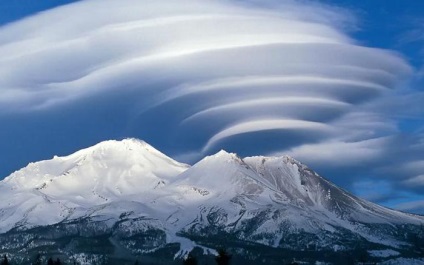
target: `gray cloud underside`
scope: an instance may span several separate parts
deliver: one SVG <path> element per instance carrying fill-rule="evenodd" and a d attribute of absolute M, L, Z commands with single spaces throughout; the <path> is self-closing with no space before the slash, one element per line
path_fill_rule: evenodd
<path fill-rule="evenodd" d="M 418 136 L 400 136 L 396 118 L 392 115 L 421 95 L 413 91 L 408 94 L 402 93 L 402 86 L 414 70 L 395 52 L 364 47 L 357 44 L 338 26 L 352 20 L 347 12 L 316 4 L 310 5 L 293 1 L 280 1 L 274 11 L 252 4 L 223 1 L 180 1 L 88 0 L 52 10 L 0 28 L 0 111 L 4 115 L 51 110 L 60 110 L 64 105 L 78 107 L 78 103 L 96 96 L 108 97 L 111 104 L 124 95 L 131 98 L 123 113 L 116 113 L 126 120 L 127 130 L 134 134 L 154 139 L 155 132 L 161 132 L 165 149 L 173 150 L 174 156 L 195 159 L 223 148 L 229 148 L 244 155 L 289 153 L 300 160 L 319 168 L 347 186 L 356 181 L 355 177 L 366 172 L 391 183 L 399 184 L 408 192 L 424 192 L 423 148 Z M 404 115 L 421 115 L 422 108 L 410 106 L 414 110 Z M 394 167 L 401 169 L 397 174 L 387 172 Z M 349 168 L 352 173 L 340 174 Z M 276 7 L 272 1 L 268 5 Z"/>

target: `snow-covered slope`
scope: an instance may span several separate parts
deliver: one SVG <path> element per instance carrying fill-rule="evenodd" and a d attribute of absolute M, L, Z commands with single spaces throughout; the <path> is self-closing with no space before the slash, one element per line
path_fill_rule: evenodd
<path fill-rule="evenodd" d="M 55 157 L 51 160 L 32 163 L 0 182 L 0 232 L 17 231 L 24 233 L 40 227 L 54 230 L 55 237 L 68 236 L 81 236 L 82 231 L 89 234 L 107 234 L 113 245 L 131 252 L 153 251 L 173 242 L 179 243 L 183 252 L 201 243 L 201 238 L 211 238 L 230 237 L 240 242 L 258 243 L 266 246 L 293 249 L 305 248 L 326 249 L 345 249 L 362 244 L 378 244 L 398 250 L 410 246 L 405 235 L 424 224 L 424 217 L 394 211 L 360 199 L 331 183 L 304 165 L 290 157 L 252 157 L 242 158 L 224 151 L 205 158 L 192 167 L 175 161 L 141 140 L 127 139 L 120 141 L 107 141 L 65 157 Z M 150 239 L 148 243 L 138 237 L 148 234 Z"/>
<path fill-rule="evenodd" d="M 213 231 L 236 234 L 244 240 L 262 243 L 266 245 L 290 247 L 286 241 L 288 235 L 306 233 L 320 236 L 312 240 L 322 247 L 331 247 L 343 239 L 347 231 L 368 241 L 398 247 L 405 243 L 385 230 L 396 225 L 409 224 L 417 225 L 424 224 L 423 216 L 411 215 L 385 208 L 358 198 L 339 188 L 291 157 L 249 157 L 242 159 L 236 155 L 221 151 L 215 155 L 207 157 L 180 175 L 171 185 L 180 198 L 181 202 L 187 204 L 180 208 L 183 213 L 191 213 L 192 221 L 186 220 L 181 224 L 188 224 L 180 229 L 188 234 L 209 234 Z M 320 237 L 327 232 L 332 233 L 326 237 Z M 193 213 L 197 213 L 193 219 Z"/>
<path fill-rule="evenodd" d="M 121 201 L 146 201 L 150 194 L 164 187 L 178 175 L 186 170 L 190 166 L 174 161 L 143 141 L 132 139 L 127 139 L 122 141 L 106 141 L 68 156 L 64 157 L 54 157 L 53 159 L 30 164 L 26 167 L 15 172 L 0 183 L 0 231 L 4 232 L 14 227 L 28 227 L 58 223 L 64 219 L 77 218 L 87 213 L 88 209 L 105 204 Z"/>

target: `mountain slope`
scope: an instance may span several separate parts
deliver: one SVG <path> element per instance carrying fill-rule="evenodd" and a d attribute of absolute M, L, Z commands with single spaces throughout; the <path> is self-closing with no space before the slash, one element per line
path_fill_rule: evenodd
<path fill-rule="evenodd" d="M 385 208 L 358 198 L 339 188 L 304 165 L 290 157 L 252 157 L 242 158 L 224 151 L 203 159 L 191 167 L 177 162 L 161 153 L 143 141 L 128 139 L 121 141 L 106 141 L 68 156 L 30 164 L 0 182 L 0 233 L 0 242 L 5 248 L 24 253 L 47 248 L 46 253 L 58 253 L 66 259 L 76 258 L 81 259 L 81 255 L 91 255 L 94 261 L 107 258 L 126 258 L 173 249 L 171 257 L 186 253 L 197 246 L 207 253 L 214 253 L 223 240 L 239 249 L 237 253 L 258 258 L 264 250 L 271 255 L 273 260 L 280 260 L 282 254 L 273 250 L 307 250 L 311 253 L 334 253 L 346 252 L 358 249 L 374 249 L 376 253 L 388 248 L 385 252 L 414 257 L 415 250 L 411 252 L 411 235 L 424 236 L 424 217 L 403 213 Z M 19 254 L 20 261 L 25 262 L 26 254 Z M 249 249 L 253 244 L 261 247 L 257 249 Z M 92 250 L 97 243 L 99 250 Z"/>
<path fill-rule="evenodd" d="M 179 163 L 166 156 L 143 141 L 132 139 L 128 139 L 121 141 L 107 141 L 65 157 L 54 157 L 53 159 L 30 164 L 25 168 L 14 173 L 0 183 L 0 196 L 2 212 L 0 216 L 0 231 L 4 232 L 16 226 L 26 228 L 39 225 L 44 225 L 57 223 L 65 219 L 77 218 L 85 214 L 92 207 L 123 200 L 139 200 L 144 201 L 152 191 L 160 189 L 176 176 L 187 169 L 188 165 Z M 146 198 L 138 196 L 142 193 Z"/>
<path fill-rule="evenodd" d="M 351 239 L 354 246 L 358 236 L 365 241 L 396 247 L 407 244 L 393 235 L 396 225 L 408 224 L 419 225 L 424 223 L 424 217 L 406 214 L 385 208 L 360 199 L 337 187 L 297 161 L 289 157 L 250 157 L 242 159 L 233 154 L 229 154 L 222 151 L 215 155 L 204 159 L 180 175 L 173 184 L 179 187 L 189 187 L 193 190 L 202 192 L 203 198 L 199 197 L 194 204 L 185 206 L 183 211 L 198 212 L 196 218 L 181 230 L 188 234 L 199 234 L 210 235 L 211 231 L 218 233 L 224 232 L 237 235 L 244 240 L 256 242 L 275 247 L 282 246 L 295 249 L 301 246 L 286 244 L 286 236 L 298 235 L 302 234 L 319 235 L 329 234 L 323 238 L 318 237 L 312 240 L 322 248 L 330 248 L 344 241 Z"/>

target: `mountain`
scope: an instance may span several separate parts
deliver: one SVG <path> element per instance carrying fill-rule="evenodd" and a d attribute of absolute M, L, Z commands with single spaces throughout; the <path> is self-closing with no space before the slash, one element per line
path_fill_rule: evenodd
<path fill-rule="evenodd" d="M 0 219 L 0 231 L 5 232 L 13 228 L 24 229 L 42 225 L 54 224 L 69 219 L 75 219 L 87 215 L 87 211 L 98 211 L 99 206 L 128 201 L 144 201 L 148 196 L 157 196 L 153 191 L 165 185 L 179 174 L 186 170 L 189 166 L 177 162 L 166 156 L 143 141 L 129 140 L 120 141 L 107 141 L 65 157 L 55 157 L 51 160 L 31 163 L 25 168 L 14 173 L 2 181 L 0 185 L 1 214 Z"/>
<path fill-rule="evenodd" d="M 423 255 L 424 217 L 395 211 L 358 198 L 333 184 L 291 157 L 253 157 L 241 158 L 234 154 L 221 151 L 200 161 L 191 167 L 171 159 L 143 141 L 132 139 L 126 139 L 121 141 L 106 141 L 67 156 L 30 164 L 0 182 L 0 242 L 3 252 L 8 254 L 14 262 L 25 264 L 39 252 L 45 257 L 54 256 L 70 262 L 77 261 L 82 264 L 133 264 L 136 259 L 152 263 L 169 263 L 193 250 L 205 254 L 206 263 L 219 247 L 229 248 L 234 255 L 234 263 L 255 264 L 260 260 L 281 265 L 282 260 L 301 259 L 312 264 L 319 261 L 337 264 L 358 261 L 358 257 L 389 264 L 407 264 Z"/>

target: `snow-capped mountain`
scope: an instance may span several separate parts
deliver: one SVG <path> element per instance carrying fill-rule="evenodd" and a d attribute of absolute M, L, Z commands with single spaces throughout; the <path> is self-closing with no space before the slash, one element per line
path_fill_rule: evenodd
<path fill-rule="evenodd" d="M 189 166 L 177 162 L 166 156 L 146 143 L 138 140 L 125 140 L 121 141 L 107 141 L 65 157 L 55 157 L 51 160 L 32 163 L 4 179 L 0 184 L 1 213 L 0 218 L 0 231 L 5 232 L 15 227 L 27 228 L 36 226 L 54 224 L 67 219 L 75 219 L 85 215 L 95 207 L 112 203 L 130 201 L 139 201 L 144 202 L 150 194 L 163 186 L 188 168 Z"/>
<path fill-rule="evenodd" d="M 410 235 L 422 236 L 424 217 L 400 212 L 385 208 L 358 198 L 339 188 L 304 165 L 290 157 L 252 157 L 242 158 L 224 151 L 205 158 L 191 167 L 171 159 L 143 141 L 132 139 L 120 141 L 106 141 L 68 156 L 34 163 L 14 173 L 0 182 L 0 242 L 5 250 L 31 251 L 48 246 L 46 253 L 58 253 L 68 259 L 94 258 L 133 257 L 155 252 L 177 245 L 173 252 L 177 256 L 198 247 L 211 254 L 224 240 L 230 245 L 255 257 L 255 250 L 246 250 L 253 244 L 272 252 L 279 249 L 296 251 L 305 250 L 316 252 L 343 252 L 363 249 L 391 253 L 398 256 L 412 255 Z M 81 240 L 92 240 L 99 237 L 103 238 L 97 251 L 81 246 Z M 26 260 L 24 255 L 19 255 L 21 261 Z"/>

